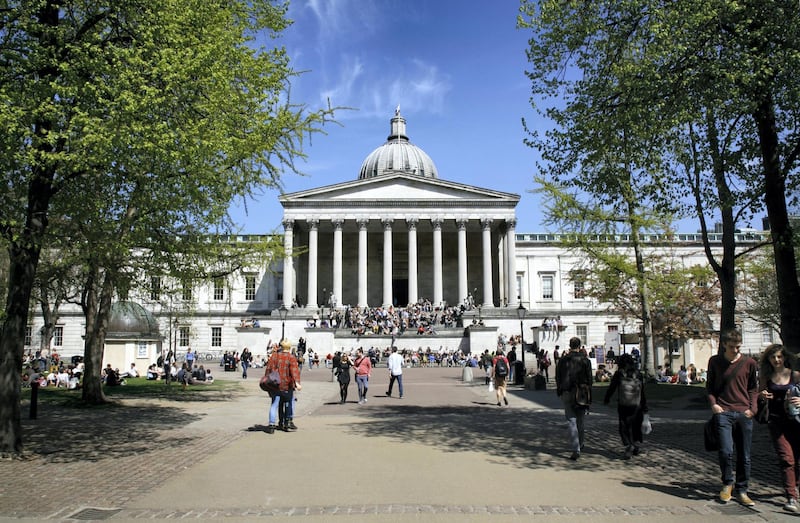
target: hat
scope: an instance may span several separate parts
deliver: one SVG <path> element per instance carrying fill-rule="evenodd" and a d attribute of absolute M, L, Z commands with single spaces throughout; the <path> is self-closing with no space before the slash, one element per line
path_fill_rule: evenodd
<path fill-rule="evenodd" d="M 289 339 L 283 339 L 280 343 L 280 347 L 284 350 L 290 350 L 291 348 L 291 343 L 287 340 Z"/>

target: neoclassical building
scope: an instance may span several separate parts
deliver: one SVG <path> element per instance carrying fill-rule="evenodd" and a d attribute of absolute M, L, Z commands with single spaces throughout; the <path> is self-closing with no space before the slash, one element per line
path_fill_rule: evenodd
<path fill-rule="evenodd" d="M 405 120 L 397 110 L 391 121 L 391 130 L 386 142 L 367 156 L 362 165 L 357 180 L 284 195 L 280 199 L 284 212 L 283 219 L 285 248 L 288 255 L 284 260 L 282 288 L 284 305 L 290 308 L 294 302 L 311 307 L 347 304 L 360 307 L 397 305 L 404 306 L 424 297 L 436 305 L 464 303 L 470 293 L 478 293 L 482 307 L 516 306 L 520 295 L 519 279 L 516 271 L 515 210 L 520 196 L 440 179 L 433 161 L 424 151 L 409 141 Z"/>
<path fill-rule="evenodd" d="M 127 298 L 141 305 L 159 326 L 146 334 L 125 335 L 125 345 L 107 346 L 106 361 L 125 369 L 134 361 L 139 368 L 166 346 L 184 354 L 189 347 L 210 356 L 247 347 L 257 355 L 264 355 L 268 343 L 284 335 L 293 342 L 302 337 L 319 353 L 373 346 L 385 347 L 392 343 L 402 349 L 482 351 L 495 348 L 497 336 L 523 334 L 525 342 L 549 350 L 566 347 L 568 338 L 576 335 L 588 346 L 614 347 L 615 351 L 630 349 L 640 325 L 610 313 L 607 306 L 590 299 L 572 276 L 574 269 L 586 269 L 583 257 L 562 247 L 558 233 L 517 233 L 515 212 L 520 196 L 442 179 L 429 155 L 409 140 L 405 119 L 398 110 L 391 119 L 389 136 L 383 144 L 367 155 L 355 180 L 282 195 L 285 258 L 245 269 L 229 277 L 199 284 L 167 298 L 153 289 L 143 289 Z M 333 308 L 403 306 L 426 299 L 436 306 L 469 303 L 476 305 L 465 312 L 463 326 L 437 329 L 436 335 L 355 336 L 347 329 L 319 328 L 319 322 Z M 645 249 L 672 255 L 686 266 L 708 264 L 699 234 L 679 234 L 671 237 L 644 235 Z M 63 308 L 51 346 L 64 356 L 82 354 L 85 323 L 78 307 Z M 659 346 L 656 364 L 695 364 L 701 369 L 714 349 L 707 336 L 696 340 L 682 340 L 680 348 Z M 771 328 L 742 315 L 744 352 L 756 353 L 778 337 Z M 39 349 L 42 317 L 35 305 L 24 343 L 29 350 Z M 765 239 L 768 233 L 750 231 L 737 235 L 737 242 L 743 250 Z M 560 318 L 562 327 L 557 330 L 542 328 L 545 319 Z M 630 253 L 628 237 L 618 236 L 619 249 Z M 721 249 L 721 236 L 710 234 L 712 249 Z M 235 236 L 230 241 L 249 241 L 250 236 Z M 482 327 L 470 326 L 479 319 Z"/>

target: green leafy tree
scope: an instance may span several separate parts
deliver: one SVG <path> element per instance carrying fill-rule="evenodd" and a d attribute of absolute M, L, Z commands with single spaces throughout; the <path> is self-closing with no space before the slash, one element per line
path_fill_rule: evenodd
<path fill-rule="evenodd" d="M 63 235 L 85 247 L 86 342 L 99 344 L 104 338 L 113 293 L 133 249 L 181 251 L 167 248 L 180 237 L 191 238 L 233 230 L 226 211 L 233 198 L 246 198 L 261 188 L 278 185 L 282 172 L 293 169 L 306 136 L 319 130 L 330 114 L 329 108 L 312 112 L 289 101 L 288 92 L 293 73 L 283 48 L 256 48 L 255 35 L 276 36 L 286 27 L 285 8 L 264 0 L 217 3 L 200 0 L 117 0 L 110 2 L 71 0 L 16 1 L 7 2 L 0 12 L 0 120 L 0 162 L 5 190 L 0 195 L 0 232 L 9 252 L 8 288 L 0 336 L 0 453 L 16 454 L 23 450 L 19 406 L 20 372 L 27 315 L 41 250 Z M 86 376 L 97 375 L 102 349 L 93 348 Z M 96 390 L 84 399 L 103 400 Z"/>
<path fill-rule="evenodd" d="M 628 161 L 637 180 L 636 200 L 663 213 L 696 216 L 706 237 L 706 254 L 721 284 L 721 329 L 736 325 L 736 229 L 765 208 L 769 218 L 784 342 L 793 350 L 800 350 L 800 292 L 788 209 L 797 205 L 800 91 L 795 72 L 800 64 L 800 5 L 790 0 L 771 2 L 719 0 L 711 1 L 691 0 L 669 3 L 641 0 L 625 2 L 523 2 L 518 24 L 533 31 L 529 52 L 533 99 L 557 128 L 543 138 L 534 133 L 529 143 L 544 150 L 543 158 L 556 164 L 564 173 L 579 172 L 602 156 Z M 722 223 L 723 253 L 719 261 L 711 253 L 706 219 L 718 215 Z M 622 156 L 608 127 L 623 129 L 632 145 L 645 148 Z M 584 184 L 594 197 L 607 188 L 597 176 L 586 176 L 598 183 Z M 548 98 L 561 99 L 561 103 L 547 103 Z"/>

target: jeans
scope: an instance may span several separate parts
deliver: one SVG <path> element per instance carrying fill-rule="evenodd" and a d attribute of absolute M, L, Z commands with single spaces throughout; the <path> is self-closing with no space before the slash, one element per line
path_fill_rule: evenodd
<path fill-rule="evenodd" d="M 283 425 L 293 419 L 293 408 L 292 404 L 293 400 L 293 391 L 281 391 L 276 393 L 270 393 L 272 400 L 269 413 L 269 425 Z"/>
<path fill-rule="evenodd" d="M 798 499 L 797 487 L 800 476 L 800 434 L 797 429 L 796 422 L 785 417 L 771 418 L 768 426 L 775 450 L 779 459 L 779 465 L 781 470 L 784 488 L 787 498 Z"/>
<path fill-rule="evenodd" d="M 366 398 L 368 388 L 368 384 L 369 376 L 367 375 L 357 375 L 356 378 L 357 386 L 358 384 L 359 400 L 367 399 Z"/>
<path fill-rule="evenodd" d="M 391 395 L 392 390 L 394 382 L 397 381 L 398 385 L 399 392 L 399 396 L 402 398 L 404 394 L 402 374 L 395 375 L 391 374 L 390 377 L 390 381 L 388 391 L 389 395 Z"/>
<path fill-rule="evenodd" d="M 568 427 L 568 437 L 570 446 L 573 451 L 579 453 L 584 444 L 584 420 L 587 409 L 582 407 L 575 406 L 573 402 L 574 398 L 574 393 L 570 391 L 563 391 L 561 398 L 563 404 Z"/>
<path fill-rule="evenodd" d="M 243 378 L 247 378 L 247 370 L 249 366 L 249 363 L 243 360 L 242 363 L 242 376 Z"/>
<path fill-rule="evenodd" d="M 730 412 L 726 411 L 716 415 L 718 419 L 718 427 L 720 443 L 720 448 L 718 455 L 722 484 L 727 485 L 734 484 L 735 490 L 739 492 L 747 492 L 750 474 L 751 462 L 751 447 L 753 427 L 753 418 L 747 418 L 743 412 Z M 736 457 L 735 482 L 733 465 L 735 449 Z"/>

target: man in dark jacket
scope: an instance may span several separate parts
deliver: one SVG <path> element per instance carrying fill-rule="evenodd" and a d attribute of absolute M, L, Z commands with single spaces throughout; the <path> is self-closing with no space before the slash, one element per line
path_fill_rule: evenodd
<path fill-rule="evenodd" d="M 570 459 L 577 460 L 584 445 L 584 420 L 586 412 L 591 401 L 592 370 L 590 360 L 580 351 L 581 343 L 580 338 L 572 337 L 569 343 L 570 350 L 560 358 L 556 370 L 556 391 L 564 406 L 565 416 L 568 423 L 568 434 L 572 452 Z"/>

